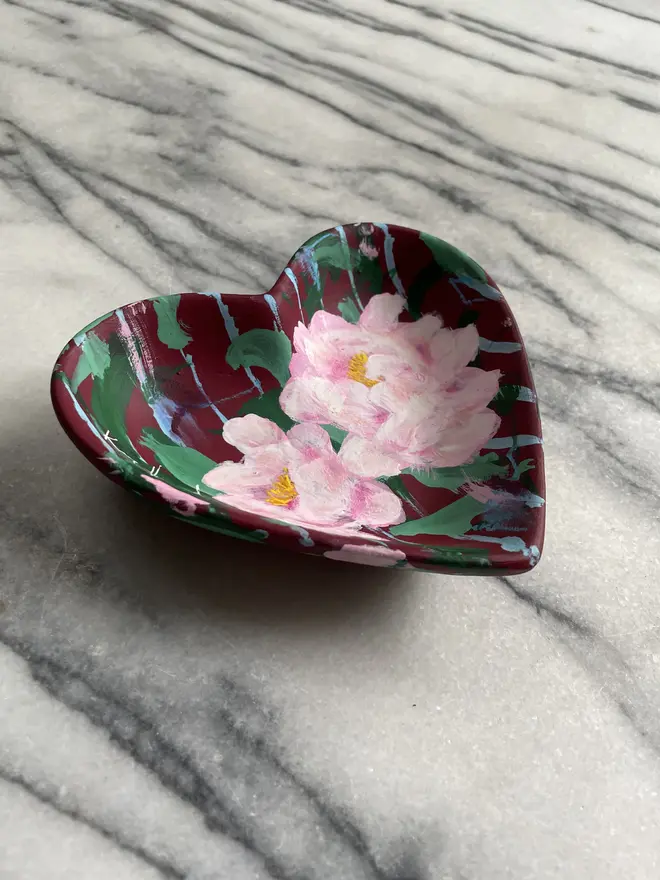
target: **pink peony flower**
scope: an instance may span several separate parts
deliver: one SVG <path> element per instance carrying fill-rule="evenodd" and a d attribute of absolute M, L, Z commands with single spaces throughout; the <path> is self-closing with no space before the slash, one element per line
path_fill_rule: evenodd
<path fill-rule="evenodd" d="M 193 495 L 185 493 L 172 487 L 163 481 L 148 475 L 143 475 L 141 478 L 154 487 L 160 496 L 164 500 L 169 503 L 172 508 L 185 516 L 191 516 L 196 513 L 208 510 L 209 503 Z"/>
<path fill-rule="evenodd" d="M 223 462 L 204 477 L 205 484 L 224 493 L 217 498 L 222 503 L 272 519 L 344 534 L 353 534 L 362 526 L 380 527 L 403 521 L 405 517 L 400 499 L 384 484 L 352 474 L 334 450 L 327 432 L 317 425 L 296 425 L 285 434 L 275 423 L 253 414 L 226 421 L 223 433 L 224 440 L 245 454 L 241 462 Z"/>
<path fill-rule="evenodd" d="M 371 477 L 394 475 L 407 468 L 454 467 L 470 461 L 496 432 L 501 419 L 487 405 L 498 391 L 499 371 L 487 372 L 467 365 L 478 351 L 478 334 L 474 325 L 455 330 L 444 328 L 440 318 L 429 314 L 412 324 L 397 321 L 405 303 L 401 295 L 383 294 L 372 297 L 355 325 L 334 314 L 317 311 L 307 327 L 300 322 L 294 332 L 294 352 L 290 363 L 291 376 L 280 396 L 281 407 L 293 420 L 334 425 L 348 432 L 341 449 L 341 460 L 356 474 Z"/>
<path fill-rule="evenodd" d="M 392 549 L 382 545 L 344 544 L 339 550 L 325 551 L 324 556 L 334 560 L 380 567 L 390 567 L 396 565 L 399 561 L 407 559 L 405 553 L 401 551 Z"/>

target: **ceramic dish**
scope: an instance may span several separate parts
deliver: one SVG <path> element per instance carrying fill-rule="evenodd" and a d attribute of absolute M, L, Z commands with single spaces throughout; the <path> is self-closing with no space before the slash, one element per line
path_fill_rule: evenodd
<path fill-rule="evenodd" d="M 221 534 L 341 560 L 454 573 L 519 573 L 535 565 L 541 553 L 544 529 L 544 478 L 540 423 L 532 378 L 516 321 L 494 281 L 469 257 L 434 236 L 391 225 L 363 223 L 326 230 L 305 243 L 295 254 L 270 291 L 262 296 L 188 293 L 145 300 L 120 308 L 86 326 L 62 351 L 52 376 L 52 399 L 58 418 L 72 440 L 91 462 L 114 481 L 163 503 L 173 516 Z"/>

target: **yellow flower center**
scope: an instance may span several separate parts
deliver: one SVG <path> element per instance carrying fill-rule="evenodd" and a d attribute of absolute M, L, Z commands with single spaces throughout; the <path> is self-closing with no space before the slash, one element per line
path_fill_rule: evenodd
<path fill-rule="evenodd" d="M 269 489 L 266 494 L 266 502 L 276 506 L 288 506 L 298 495 L 295 485 L 289 476 L 288 469 L 284 468 L 282 472 Z"/>
<path fill-rule="evenodd" d="M 364 352 L 359 352 L 350 359 L 347 372 L 347 378 L 351 379 L 364 385 L 369 388 L 375 386 L 379 380 L 369 379 L 366 375 L 366 367 L 369 355 Z"/>

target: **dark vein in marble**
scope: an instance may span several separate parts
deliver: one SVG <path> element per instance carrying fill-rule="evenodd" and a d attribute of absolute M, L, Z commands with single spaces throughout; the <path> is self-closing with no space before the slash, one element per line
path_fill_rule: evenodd
<path fill-rule="evenodd" d="M 86 827 L 105 838 L 121 851 L 138 859 L 143 863 L 159 872 L 163 877 L 175 880 L 183 880 L 190 875 L 179 870 L 172 865 L 154 856 L 142 847 L 136 846 L 126 841 L 115 831 L 111 831 L 102 825 L 86 816 L 79 811 L 65 805 L 57 792 L 48 792 L 45 785 L 32 783 L 21 775 L 5 768 L 0 768 L 0 780 L 8 784 L 20 788 L 42 804 L 73 821 Z"/>
<path fill-rule="evenodd" d="M 601 0 L 584 0 L 582 1 L 590 4 L 622 15 L 628 17 L 653 24 L 660 24 L 660 20 L 631 10 L 623 9 L 606 3 Z"/>
<path fill-rule="evenodd" d="M 119 699 L 90 678 L 91 660 L 82 657 L 76 669 L 41 653 L 23 639 L 4 634 L 0 641 L 28 662 L 33 677 L 52 697 L 85 716 L 89 721 L 106 732 L 112 742 L 139 764 L 154 773 L 162 785 L 201 813 L 210 831 L 228 836 L 259 860 L 273 877 L 282 880 L 311 880 L 319 875 L 314 868 L 315 857 L 328 847 L 350 872 L 341 875 L 355 880 L 416 880 L 409 874 L 391 873 L 379 867 L 362 832 L 346 814 L 327 804 L 317 791 L 297 777 L 274 753 L 261 733 L 251 731 L 245 722 L 246 704 L 259 706 L 254 696 L 227 679 L 221 680 L 217 732 L 226 751 L 235 756 L 229 763 L 230 775 L 225 786 L 222 779 L 213 785 L 195 760 L 181 751 L 134 705 L 124 698 Z M 267 833 L 247 813 L 247 805 L 237 804 L 232 788 L 232 774 L 239 774 L 241 787 L 247 786 L 246 797 L 252 798 L 250 779 L 259 779 L 259 785 L 271 787 L 286 798 L 301 802 L 313 819 L 311 824 L 316 840 L 309 840 L 309 850 L 303 857 L 308 868 L 293 867 L 279 843 L 275 849 Z"/>
<path fill-rule="evenodd" d="M 554 50 L 572 57 L 595 62 L 619 71 L 653 81 L 660 81 L 660 75 L 645 68 L 641 68 L 568 46 L 541 40 L 531 36 L 494 23 L 490 21 L 457 13 L 452 13 L 459 19 L 465 19 L 495 32 L 523 40 L 535 46 Z M 427 7 L 422 7 L 407 3 L 402 0 L 386 0 L 390 5 L 400 6 L 423 15 L 427 18 L 445 20 L 445 15 Z"/>
<path fill-rule="evenodd" d="M 606 695 L 642 742 L 656 755 L 660 752 L 660 738 L 655 718 L 645 717 L 644 706 L 645 697 L 638 684 L 633 670 L 621 651 L 608 639 L 587 623 L 559 608 L 555 604 L 528 591 L 520 582 L 507 577 L 495 578 L 515 599 L 533 610 L 541 620 L 555 624 L 555 633 L 563 645 Z M 621 687 L 612 674 L 608 675 L 603 666 L 605 660 L 615 670 L 617 677 L 623 677 L 626 687 Z"/>
<path fill-rule="evenodd" d="M 23 9 L 36 15 L 41 16 L 62 25 L 71 25 L 71 19 L 64 16 L 59 16 L 51 12 L 49 12 L 41 8 L 33 6 L 23 0 L 3 0 L 7 5 Z"/>
<path fill-rule="evenodd" d="M 401 92 L 345 69 L 339 65 L 320 61 L 311 68 L 315 71 L 322 70 L 338 78 L 344 88 L 350 88 L 352 83 L 370 95 L 378 94 L 391 103 L 391 109 L 403 107 L 412 108 L 423 118 L 431 118 L 444 124 L 443 139 L 475 153 L 503 167 L 507 173 L 503 175 L 473 168 L 469 162 L 459 162 L 436 148 L 430 148 L 385 130 L 384 126 L 370 122 L 340 107 L 333 100 L 323 99 L 308 90 L 290 83 L 272 71 L 265 73 L 246 63 L 230 62 L 184 38 L 179 32 L 173 33 L 167 17 L 162 13 L 155 22 L 151 17 L 148 24 L 169 38 L 193 51 L 231 68 L 239 69 L 305 97 L 341 115 L 355 124 L 386 137 L 405 146 L 465 167 L 474 173 L 501 180 L 581 213 L 592 221 L 626 237 L 629 241 L 652 247 L 656 246 L 656 240 L 624 228 L 615 218 L 630 217 L 645 224 L 651 222 L 638 213 L 604 202 L 605 195 L 611 188 L 656 207 L 656 203 L 644 194 L 598 176 L 577 172 L 558 163 L 541 162 L 512 152 L 494 148 L 461 123 L 452 115 L 429 103 L 411 99 Z M 203 21 L 227 27 L 261 45 L 266 45 L 286 57 L 289 68 L 294 61 L 310 69 L 309 57 L 287 50 L 250 32 L 248 28 L 227 24 L 226 16 L 203 12 Z M 569 186 L 562 181 L 569 173 L 573 179 L 596 183 L 603 188 L 603 197 L 576 193 L 573 185 Z M 132 12 L 134 20 L 141 20 L 142 11 L 123 3 L 122 7 Z M 541 169 L 552 172 L 553 180 L 538 174 Z M 185 3 L 178 3 L 179 7 L 194 13 L 194 8 Z M 527 172 L 525 164 L 534 170 Z"/>

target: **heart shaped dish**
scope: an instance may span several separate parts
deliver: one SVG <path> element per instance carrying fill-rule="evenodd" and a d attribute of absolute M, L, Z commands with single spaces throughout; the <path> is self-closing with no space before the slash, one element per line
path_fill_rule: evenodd
<path fill-rule="evenodd" d="M 540 557 L 544 532 L 544 476 L 540 422 L 533 383 L 520 332 L 500 291 L 483 269 L 466 255 L 432 235 L 392 225 L 364 223 L 326 230 L 303 244 L 268 293 L 260 295 L 189 293 L 148 299 L 120 308 L 86 326 L 62 351 L 52 376 L 52 401 L 61 424 L 82 453 L 107 476 L 139 494 L 161 501 L 175 517 L 221 534 L 353 562 L 454 573 L 513 574 L 531 569 Z"/>

